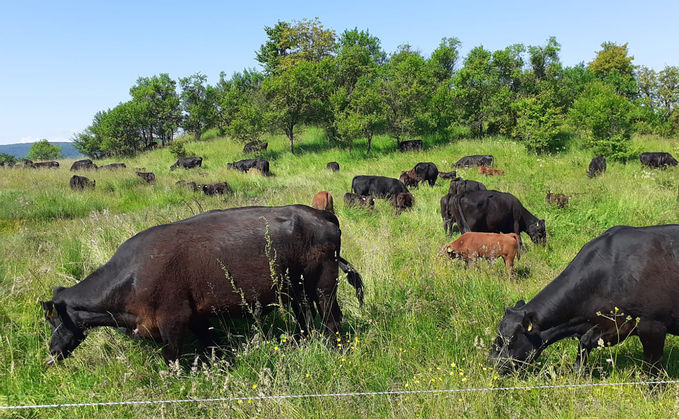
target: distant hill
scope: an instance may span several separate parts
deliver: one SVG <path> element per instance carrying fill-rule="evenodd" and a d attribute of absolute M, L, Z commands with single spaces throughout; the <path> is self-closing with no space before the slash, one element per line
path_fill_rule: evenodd
<path fill-rule="evenodd" d="M 4 153 L 12 155 L 18 158 L 26 157 L 31 147 L 32 143 L 18 143 L 16 144 L 0 145 L 0 153 Z M 50 144 L 58 145 L 62 147 L 62 153 L 64 156 L 64 158 L 74 158 L 83 157 L 82 153 L 75 148 L 70 142 L 50 142 Z"/>

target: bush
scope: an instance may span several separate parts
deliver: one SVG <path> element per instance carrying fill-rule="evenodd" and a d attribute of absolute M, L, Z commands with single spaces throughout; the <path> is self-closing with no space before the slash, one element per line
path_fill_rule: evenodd
<path fill-rule="evenodd" d="M 183 142 L 177 141 L 175 139 L 169 147 L 169 150 L 172 155 L 177 159 L 188 156 L 188 153 L 185 148 Z"/>
<path fill-rule="evenodd" d="M 559 142 L 558 136 L 560 131 L 561 119 L 560 110 L 556 108 L 548 101 L 540 97 L 527 97 L 516 102 L 511 106 L 517 114 L 517 121 L 515 126 L 512 131 L 513 137 L 520 139 L 525 144 L 528 149 L 536 151 L 542 151 L 554 149 L 555 145 Z"/>

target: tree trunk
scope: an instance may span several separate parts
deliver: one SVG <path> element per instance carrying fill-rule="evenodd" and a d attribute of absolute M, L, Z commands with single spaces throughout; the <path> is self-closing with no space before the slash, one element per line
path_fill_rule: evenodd
<path fill-rule="evenodd" d="M 373 133 L 369 134 L 367 140 L 368 138 L 368 147 L 367 154 L 369 154 L 371 149 L 372 138 L 372 134 Z"/>

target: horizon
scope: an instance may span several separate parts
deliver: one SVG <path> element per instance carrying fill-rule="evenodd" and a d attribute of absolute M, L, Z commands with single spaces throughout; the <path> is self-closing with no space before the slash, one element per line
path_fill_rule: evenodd
<path fill-rule="evenodd" d="M 80 1 L 66 7 L 46 2 L 37 7 L 18 3 L 0 5 L 5 24 L 0 29 L 0 47 L 5 65 L 0 67 L 0 83 L 3 93 L 0 103 L 0 113 L 4 119 L 0 127 L 0 144 L 24 144 L 46 139 L 51 142 L 70 142 L 72 134 L 88 128 L 96 112 L 112 108 L 129 99 L 129 90 L 138 78 L 167 73 L 175 80 L 200 72 L 208 77 L 208 83 L 214 85 L 222 71 L 229 75 L 247 68 L 262 70 L 255 59 L 255 52 L 267 39 L 263 26 L 274 26 L 278 20 L 291 22 L 318 17 L 321 24 L 339 34 L 348 29 L 366 30 L 380 39 L 384 52 L 391 53 L 406 43 L 428 57 L 444 37 L 457 37 L 462 43 L 460 54 L 464 58 L 472 48 L 481 45 L 493 51 L 518 43 L 541 46 L 553 35 L 562 47 L 559 56 L 563 65 L 569 67 L 593 61 L 603 42 L 626 43 L 635 65 L 643 65 L 658 70 L 679 64 L 672 38 L 665 35 L 674 27 L 674 18 L 679 12 L 679 2 L 664 0 L 639 8 L 635 2 L 627 1 L 579 2 L 564 4 L 544 4 L 533 1 L 523 1 L 508 7 L 506 3 L 497 1 L 481 4 L 431 3 L 417 6 L 400 0 L 387 7 L 363 3 L 321 4 L 303 2 L 285 7 L 272 3 L 235 5 L 206 2 L 187 8 L 180 2 L 165 2 L 98 4 Z M 149 24 L 149 15 L 162 24 Z"/>

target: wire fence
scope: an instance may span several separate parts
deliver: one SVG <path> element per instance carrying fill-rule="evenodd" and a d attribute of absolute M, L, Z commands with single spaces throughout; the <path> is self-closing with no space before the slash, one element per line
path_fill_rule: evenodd
<path fill-rule="evenodd" d="M 186 399 L 103 402 L 29 405 L 0 406 L 0 410 L 18 410 L 60 408 L 110 406 L 179 404 L 188 403 L 220 403 L 251 401 L 316 398 L 349 397 L 395 395 L 436 394 L 445 394 L 524 390 L 526 391 L 552 389 L 576 389 L 600 387 L 678 384 L 679 380 L 658 380 L 656 381 L 644 381 L 609 383 L 567 384 L 532 386 L 502 387 L 474 388 L 430 390 L 423 390 L 368 392 L 359 392 L 312 394 L 259 396 L 245 397 L 208 398 Z"/>

